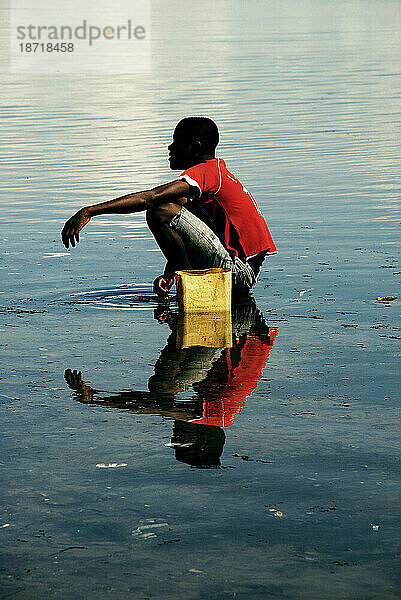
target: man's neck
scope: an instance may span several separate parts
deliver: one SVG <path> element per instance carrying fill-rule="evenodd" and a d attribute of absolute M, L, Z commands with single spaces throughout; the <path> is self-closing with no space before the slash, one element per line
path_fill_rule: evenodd
<path fill-rule="evenodd" d="M 196 165 L 197 164 L 204 162 L 208 160 L 214 159 L 216 158 L 214 154 L 205 154 L 194 158 L 193 158 L 187 168 L 189 168 Z"/>

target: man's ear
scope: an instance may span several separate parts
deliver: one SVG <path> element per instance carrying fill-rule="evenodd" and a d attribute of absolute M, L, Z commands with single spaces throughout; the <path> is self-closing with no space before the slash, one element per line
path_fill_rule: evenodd
<path fill-rule="evenodd" d="M 200 140 L 194 140 L 192 143 L 191 147 L 192 151 L 195 155 L 200 155 L 202 151 L 202 144 Z"/>

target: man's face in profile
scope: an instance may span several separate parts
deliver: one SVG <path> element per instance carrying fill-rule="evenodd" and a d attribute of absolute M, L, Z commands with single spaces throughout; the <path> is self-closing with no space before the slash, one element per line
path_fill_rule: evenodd
<path fill-rule="evenodd" d="M 170 167 L 173 170 L 184 170 L 197 162 L 195 149 L 197 148 L 194 143 L 189 141 L 189 140 L 185 135 L 185 131 L 175 129 L 172 143 L 168 146 Z"/>

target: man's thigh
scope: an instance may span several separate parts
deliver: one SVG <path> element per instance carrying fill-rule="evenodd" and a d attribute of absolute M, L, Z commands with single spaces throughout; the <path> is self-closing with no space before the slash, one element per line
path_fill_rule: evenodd
<path fill-rule="evenodd" d="M 203 269 L 219 267 L 224 268 L 232 268 L 233 262 L 229 254 L 217 236 L 205 223 L 183 206 L 178 214 L 174 216 L 170 223 L 170 227 L 174 229 L 180 236 L 183 239 L 191 265 L 196 269 Z"/>
<path fill-rule="evenodd" d="M 187 253 L 192 266 L 196 269 L 219 268 L 231 268 L 233 277 L 233 290 L 240 293 L 245 293 L 251 289 L 256 281 L 256 276 L 249 264 L 237 259 L 233 260 L 215 233 L 200 219 L 184 207 L 174 216 L 170 223 L 170 227 L 176 230 L 183 240 L 186 247 Z"/>

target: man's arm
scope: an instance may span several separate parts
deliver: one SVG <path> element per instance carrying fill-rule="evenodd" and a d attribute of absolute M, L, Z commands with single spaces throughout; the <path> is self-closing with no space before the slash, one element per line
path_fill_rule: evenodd
<path fill-rule="evenodd" d="M 183 201 L 188 195 L 190 188 L 189 184 L 185 181 L 181 180 L 177 180 L 148 190 L 130 194 L 102 203 L 85 207 L 81 209 L 70 218 L 65 224 L 61 234 L 62 240 L 67 249 L 70 246 L 75 247 L 76 242 L 79 242 L 79 234 L 81 230 L 89 221 L 93 216 L 105 214 L 124 214 L 138 212 L 154 208 L 162 204 L 176 201 L 180 198 L 180 204 L 184 203 Z"/>

